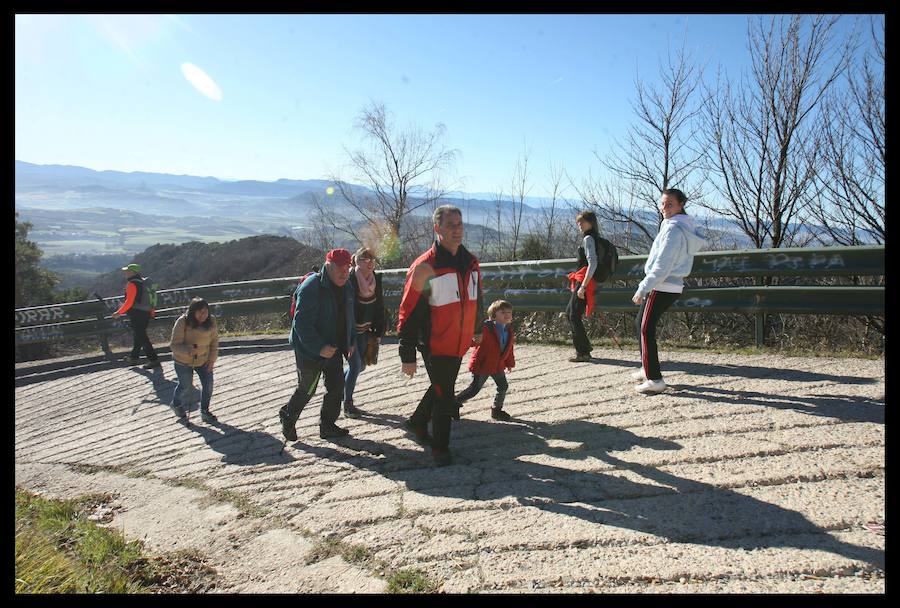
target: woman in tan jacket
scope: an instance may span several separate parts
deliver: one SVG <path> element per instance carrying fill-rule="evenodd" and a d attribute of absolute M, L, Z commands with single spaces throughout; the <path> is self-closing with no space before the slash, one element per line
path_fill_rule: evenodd
<path fill-rule="evenodd" d="M 186 417 L 181 401 L 184 388 L 191 386 L 192 374 L 196 371 L 201 383 L 201 402 L 200 406 L 201 418 L 204 422 L 211 423 L 217 422 L 217 418 L 209 411 L 209 407 L 213 389 L 213 368 L 218 354 L 218 335 L 215 317 L 211 315 L 207 301 L 202 298 L 193 298 L 186 313 L 179 317 L 174 325 L 170 344 L 176 374 L 178 379 L 171 407 L 180 418 Z"/>

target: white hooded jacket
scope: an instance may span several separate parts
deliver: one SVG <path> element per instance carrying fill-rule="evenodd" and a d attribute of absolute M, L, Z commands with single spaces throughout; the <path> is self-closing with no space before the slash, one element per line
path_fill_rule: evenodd
<path fill-rule="evenodd" d="M 691 271 L 693 264 L 693 257 L 706 243 L 692 217 L 685 214 L 679 214 L 662 221 L 659 232 L 652 245 L 644 268 L 645 276 L 638 286 L 636 294 L 644 298 L 653 290 L 671 293 L 682 293 L 684 286 L 683 280 Z"/>

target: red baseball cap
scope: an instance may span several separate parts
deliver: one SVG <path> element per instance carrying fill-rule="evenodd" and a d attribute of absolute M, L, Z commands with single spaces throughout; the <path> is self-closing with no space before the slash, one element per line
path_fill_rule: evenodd
<path fill-rule="evenodd" d="M 326 255 L 326 262 L 331 262 L 337 265 L 344 266 L 350 265 L 352 256 L 348 250 L 343 248 L 338 248 L 329 251 Z"/>

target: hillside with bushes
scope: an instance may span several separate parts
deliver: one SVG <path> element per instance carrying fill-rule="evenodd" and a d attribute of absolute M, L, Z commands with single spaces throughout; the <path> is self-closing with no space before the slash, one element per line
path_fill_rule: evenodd
<path fill-rule="evenodd" d="M 321 266 L 324 259 L 324 252 L 303 244 L 290 237 L 262 235 L 221 243 L 205 243 L 194 241 L 179 245 L 165 244 L 153 245 L 130 260 L 141 265 L 143 275 L 149 277 L 163 289 L 210 284 L 301 275 L 308 271 L 313 264 Z M 100 275 L 96 280 L 91 291 L 106 297 L 124 294 L 124 277 L 122 271 L 116 270 Z"/>

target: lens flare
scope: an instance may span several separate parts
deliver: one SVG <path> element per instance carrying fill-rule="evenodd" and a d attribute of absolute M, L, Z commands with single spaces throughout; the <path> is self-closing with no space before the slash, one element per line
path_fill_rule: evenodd
<path fill-rule="evenodd" d="M 212 78 L 201 69 L 190 63 L 182 63 L 181 70 L 184 76 L 192 86 L 205 96 L 215 101 L 222 101 L 222 91 Z"/>

